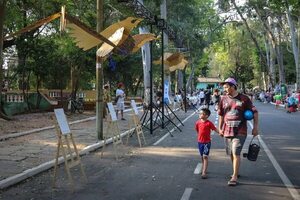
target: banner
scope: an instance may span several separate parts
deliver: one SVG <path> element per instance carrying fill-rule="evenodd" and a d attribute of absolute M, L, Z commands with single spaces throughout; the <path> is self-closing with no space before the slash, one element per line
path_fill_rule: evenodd
<path fill-rule="evenodd" d="M 168 104 L 170 103 L 169 90 L 169 82 L 170 81 L 166 80 L 164 82 L 164 92 L 163 99 L 164 97 L 164 102 Z"/>

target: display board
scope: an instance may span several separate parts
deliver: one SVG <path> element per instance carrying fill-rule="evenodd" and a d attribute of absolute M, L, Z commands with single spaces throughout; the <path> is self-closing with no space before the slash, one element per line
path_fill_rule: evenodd
<path fill-rule="evenodd" d="M 115 110 L 112 103 L 110 102 L 108 103 L 107 104 L 109 111 L 109 112 L 111 116 L 111 120 L 113 121 L 117 121 L 117 118 Z"/>
<path fill-rule="evenodd" d="M 66 135 L 71 133 L 71 131 L 69 127 L 69 124 L 68 124 L 66 116 L 63 109 L 61 108 L 57 109 L 54 109 L 54 111 L 57 121 L 58 124 L 61 132 L 64 135 Z"/>
<path fill-rule="evenodd" d="M 135 100 L 131 100 L 131 106 L 133 110 L 135 115 L 138 115 L 139 114 L 136 104 Z"/>

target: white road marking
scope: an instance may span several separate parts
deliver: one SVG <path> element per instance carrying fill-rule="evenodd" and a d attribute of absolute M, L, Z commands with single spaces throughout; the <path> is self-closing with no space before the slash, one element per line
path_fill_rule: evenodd
<path fill-rule="evenodd" d="M 191 194 L 193 189 L 191 188 L 186 188 L 183 195 L 182 194 L 181 200 L 189 200 Z"/>
<path fill-rule="evenodd" d="M 258 135 L 260 142 L 260 143 L 267 155 L 277 172 L 281 179 L 284 184 L 290 193 L 294 200 L 299 200 L 300 198 L 298 191 L 296 190 L 294 186 L 284 172 L 276 160 L 271 152 L 268 148 L 267 146 L 260 135 Z M 253 129 L 253 125 L 252 123 L 248 121 L 251 128 L 252 129 Z"/>
<path fill-rule="evenodd" d="M 202 166 L 202 163 L 198 163 L 194 171 L 194 174 L 200 174 Z"/>
<path fill-rule="evenodd" d="M 167 133 L 165 135 L 152 145 L 155 146 L 159 144 L 161 142 L 167 137 L 171 134 Z M 182 121 L 183 124 L 185 122 L 194 115 L 197 113 L 195 112 L 192 113 L 192 114 Z M 178 122 L 177 127 L 181 126 L 181 123 L 179 123 Z M 171 130 L 170 131 L 171 133 L 176 129 L 174 128 Z"/>

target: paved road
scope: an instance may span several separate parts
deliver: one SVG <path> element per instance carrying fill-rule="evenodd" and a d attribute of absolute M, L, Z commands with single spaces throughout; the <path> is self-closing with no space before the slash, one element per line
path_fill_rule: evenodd
<path fill-rule="evenodd" d="M 88 183 L 81 182 L 78 169 L 71 170 L 77 180 L 74 194 L 71 191 L 62 166 L 60 167 L 58 185 L 55 190 L 51 189 L 51 175 L 52 171 L 48 171 L 10 188 L 0 193 L 0 199 L 100 199 L 131 199 L 203 199 L 285 199 L 299 199 L 300 174 L 298 169 L 299 159 L 299 145 L 300 113 L 287 114 L 282 110 L 274 110 L 273 105 L 257 103 L 260 114 L 261 144 L 262 148 L 257 162 L 251 162 L 243 158 L 242 161 L 241 176 L 238 187 L 228 187 L 227 182 L 231 173 L 231 166 L 229 158 L 225 155 L 223 139 L 216 135 L 212 136 L 212 147 L 209 165 L 209 178 L 205 180 L 201 179 L 198 173 L 200 163 L 196 143 L 196 134 L 194 130 L 194 123 L 197 117 L 190 112 L 186 114 L 185 126 L 181 127 L 184 132 L 173 132 L 174 137 L 166 137 L 162 140 L 158 140 L 164 133 L 156 133 L 146 147 L 138 148 L 134 145 L 122 147 L 123 156 L 121 160 L 115 161 L 110 147 L 105 151 L 104 158 L 100 158 L 100 150 L 81 157 L 88 177 Z M 214 111 L 210 119 L 214 122 L 217 116 Z M 246 144 L 244 150 L 248 149 Z M 249 143 L 249 137 L 246 143 Z"/>

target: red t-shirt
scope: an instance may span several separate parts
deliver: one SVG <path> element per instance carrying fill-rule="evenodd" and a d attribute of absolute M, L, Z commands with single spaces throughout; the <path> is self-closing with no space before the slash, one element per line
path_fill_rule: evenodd
<path fill-rule="evenodd" d="M 252 102 L 247 96 L 242 94 L 239 94 L 235 97 L 231 97 L 228 95 L 223 96 L 219 104 L 218 114 L 224 117 L 224 123 L 222 129 L 224 132 L 224 136 L 227 137 L 231 137 L 239 134 L 240 135 L 247 135 L 247 121 L 244 117 L 244 111 L 247 110 L 252 110 L 253 112 L 257 112 L 256 108 L 253 106 Z"/>
<path fill-rule="evenodd" d="M 198 142 L 203 143 L 209 143 L 211 141 L 211 137 L 210 136 L 211 130 L 214 130 L 215 132 L 216 128 L 215 125 L 210 121 L 209 120 L 203 121 L 199 120 L 198 119 L 195 125 L 195 128 L 198 134 Z"/>

